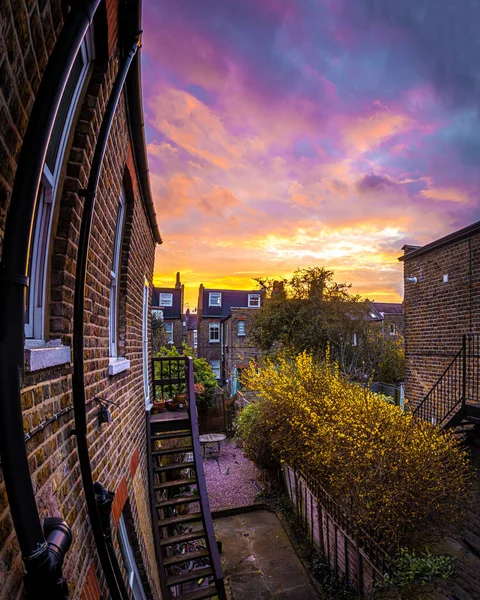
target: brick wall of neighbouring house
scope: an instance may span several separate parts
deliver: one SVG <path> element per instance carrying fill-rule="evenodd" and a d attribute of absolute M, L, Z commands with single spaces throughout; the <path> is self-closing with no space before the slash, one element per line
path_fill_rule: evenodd
<path fill-rule="evenodd" d="M 225 350 L 225 363 L 226 377 L 229 377 L 235 367 L 240 368 L 245 368 L 249 363 L 251 359 L 255 360 L 261 356 L 262 352 L 254 342 L 252 333 L 254 316 L 257 309 L 253 308 L 232 308 L 231 312 L 231 316 L 228 320 L 228 346 Z M 242 321 L 245 325 L 245 336 L 238 336 L 238 323 Z"/>
<path fill-rule="evenodd" d="M 405 282 L 405 345 L 406 359 L 405 382 L 405 397 L 414 405 L 421 401 L 433 386 L 462 345 L 462 335 L 470 331 L 480 331 L 480 235 L 478 234 L 464 240 L 458 241 L 416 257 L 406 258 L 404 265 L 404 277 L 417 277 L 418 283 Z M 448 275 L 448 282 L 443 283 L 443 275 Z"/>
<path fill-rule="evenodd" d="M 204 358 L 208 361 L 213 360 L 221 360 L 221 346 L 220 342 L 209 342 L 209 322 L 215 322 L 220 323 L 220 319 L 216 319 L 202 318 L 200 313 L 198 318 L 197 349 L 197 355 L 202 358 Z"/>
<path fill-rule="evenodd" d="M 94 479 L 103 483 L 108 490 L 118 491 L 117 502 L 129 502 L 133 530 L 137 537 L 139 557 L 145 578 L 154 598 L 161 598 L 156 569 L 148 504 L 142 338 L 142 304 L 145 278 L 152 282 L 155 244 L 137 181 L 127 119 L 125 97 L 121 97 L 114 121 L 97 195 L 88 260 L 85 302 L 85 391 L 88 402 L 98 395 L 119 405 L 110 405 L 113 421 L 98 428 L 98 403 L 87 404 L 88 441 Z M 78 237 L 83 200 L 78 193 L 86 184 L 103 114 L 119 65 L 116 21 L 118 0 L 111 0 L 99 8 L 101 20 L 108 25 L 100 34 L 96 64 L 91 67 L 79 105 L 65 160 L 65 171 L 57 199 L 49 264 L 47 337 L 71 346 L 74 285 Z M 18 156 L 35 95 L 62 23 L 61 1 L 24 2 L 19 0 L 1 5 L 0 36 L 0 76 L 4 95 L 0 94 L 0 253 Z M 66 557 L 64 571 L 73 598 L 107 597 L 106 587 L 96 552 L 85 504 L 75 440 L 68 432 L 74 428 L 73 413 L 69 412 L 26 442 L 30 469 L 41 518 L 56 515 L 65 518 L 73 529 L 73 544 Z M 62 409 L 72 405 L 71 364 L 24 374 L 22 401 L 25 434 Z M 127 206 L 121 261 L 119 317 L 119 353 L 130 360 L 130 369 L 115 376 L 108 376 L 108 316 L 110 276 L 119 193 L 122 182 L 126 188 Z M 21 598 L 23 594 L 23 567 L 10 516 L 2 475 L 0 470 L 0 598 Z M 101 56 L 101 39 L 109 51 L 108 55 Z"/>

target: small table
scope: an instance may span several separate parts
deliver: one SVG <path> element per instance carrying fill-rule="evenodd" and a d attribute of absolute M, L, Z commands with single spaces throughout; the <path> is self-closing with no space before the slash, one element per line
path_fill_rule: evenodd
<path fill-rule="evenodd" d="M 226 434 L 205 434 L 199 436 L 200 443 L 203 447 L 203 458 L 205 458 L 206 448 L 207 444 L 211 444 L 215 443 L 217 444 L 218 454 L 220 454 L 220 443 L 226 439 Z"/>

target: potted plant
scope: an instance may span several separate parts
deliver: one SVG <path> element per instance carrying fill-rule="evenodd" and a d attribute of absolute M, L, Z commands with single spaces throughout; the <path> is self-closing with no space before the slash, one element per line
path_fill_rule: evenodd
<path fill-rule="evenodd" d="M 165 401 L 162 397 L 162 399 L 155 399 L 153 403 L 152 411 L 151 411 L 153 414 L 163 412 L 165 411 Z"/>
<path fill-rule="evenodd" d="M 165 406 L 168 411 L 177 411 L 180 403 L 177 396 L 175 399 L 170 399 L 165 402 Z"/>

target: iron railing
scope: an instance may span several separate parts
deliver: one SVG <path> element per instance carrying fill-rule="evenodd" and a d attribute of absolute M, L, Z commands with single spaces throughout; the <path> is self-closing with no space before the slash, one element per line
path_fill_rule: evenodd
<path fill-rule="evenodd" d="M 463 335 L 461 348 L 423 400 L 413 412 L 414 416 L 425 420 L 441 427 L 447 426 L 453 417 L 461 410 L 465 410 L 466 405 L 480 402 L 480 382 L 479 378 L 480 370 L 480 333 L 469 333 Z"/>

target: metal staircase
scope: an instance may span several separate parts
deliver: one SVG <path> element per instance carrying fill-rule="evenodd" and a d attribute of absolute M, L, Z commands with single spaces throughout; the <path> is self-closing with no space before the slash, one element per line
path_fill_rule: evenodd
<path fill-rule="evenodd" d="M 413 412 L 414 416 L 428 421 L 442 428 L 458 428 L 457 432 L 466 434 L 477 433 L 480 423 L 480 333 L 469 333 L 463 335 L 462 347 L 426 396 Z"/>
<path fill-rule="evenodd" d="M 210 510 L 203 470 L 194 387 L 193 360 L 188 356 L 152 358 L 153 366 L 155 399 L 171 397 L 179 390 L 186 392 L 186 407 L 182 410 L 152 414 L 147 412 L 147 444 L 152 522 L 157 524 L 154 534 L 158 565 L 160 569 L 163 598 L 167 600 L 178 598 L 185 600 L 200 600 L 210 598 L 226 599 L 223 573 Z"/>

